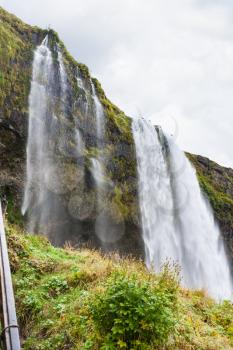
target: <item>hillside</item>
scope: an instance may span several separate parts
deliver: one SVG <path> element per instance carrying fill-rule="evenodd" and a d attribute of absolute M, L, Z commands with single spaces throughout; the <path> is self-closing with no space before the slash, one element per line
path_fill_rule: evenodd
<path fill-rule="evenodd" d="M 17 308 L 23 342 L 23 349 L 27 350 L 102 349 L 146 349 L 221 350 L 233 349 L 233 306 L 229 301 L 218 304 L 206 296 L 204 291 L 191 291 L 183 289 L 179 286 L 178 268 L 167 265 L 159 276 L 148 272 L 143 263 L 131 258 L 120 259 L 119 254 L 112 254 L 106 257 L 99 252 L 87 249 L 75 250 L 68 244 L 65 249 L 53 248 L 45 238 L 37 236 L 27 235 L 14 225 L 7 225 L 7 231 L 16 297 Z"/>

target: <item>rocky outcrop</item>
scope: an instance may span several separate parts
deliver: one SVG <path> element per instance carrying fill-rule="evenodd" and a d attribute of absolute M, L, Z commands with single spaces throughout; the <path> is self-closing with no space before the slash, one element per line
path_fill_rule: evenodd
<path fill-rule="evenodd" d="M 204 193 L 207 197 L 210 202 L 214 212 L 215 217 L 221 229 L 230 256 L 233 260 L 233 169 L 229 168 L 223 167 L 212 161 L 207 158 L 197 155 L 187 154 L 196 169 L 199 182 Z"/>

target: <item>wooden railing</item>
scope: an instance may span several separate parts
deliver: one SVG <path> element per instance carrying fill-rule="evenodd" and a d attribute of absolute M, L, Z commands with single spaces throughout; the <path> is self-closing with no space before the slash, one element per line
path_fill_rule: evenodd
<path fill-rule="evenodd" d="M 12 282 L 11 273 L 9 261 L 7 245 L 4 227 L 3 214 L 2 215 L 1 201 L 0 203 L 0 267 L 1 289 L 1 318 L 2 330 L 1 335 L 2 345 L 4 350 L 21 350 L 20 341 L 18 325 L 17 321 L 15 305 L 15 301 Z"/>

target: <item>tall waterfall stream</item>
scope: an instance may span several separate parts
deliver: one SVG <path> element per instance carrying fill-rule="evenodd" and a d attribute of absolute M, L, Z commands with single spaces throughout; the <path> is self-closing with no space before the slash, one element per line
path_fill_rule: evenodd
<path fill-rule="evenodd" d="M 195 171 L 183 152 L 179 150 L 171 137 L 165 137 L 162 131 L 143 119 L 134 119 L 132 128 L 136 147 L 138 175 L 139 197 L 142 229 L 145 246 L 146 263 L 148 267 L 158 271 L 167 260 L 177 263 L 181 268 L 182 284 L 190 288 L 204 288 L 216 299 L 230 298 L 233 291 L 229 265 L 219 229 L 214 220 L 213 214 L 209 204 L 202 194 L 198 182 Z"/>

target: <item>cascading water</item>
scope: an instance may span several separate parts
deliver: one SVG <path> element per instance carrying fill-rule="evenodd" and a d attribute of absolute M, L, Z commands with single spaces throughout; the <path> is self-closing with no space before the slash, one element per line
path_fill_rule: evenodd
<path fill-rule="evenodd" d="M 104 113 L 103 108 L 96 94 L 93 84 L 82 76 L 82 72 L 77 68 L 77 89 L 73 92 L 66 70 L 69 66 L 65 66 L 61 50 L 58 44 L 54 44 L 48 35 L 34 52 L 33 71 L 29 101 L 29 120 L 27 150 L 27 174 L 22 213 L 27 214 L 30 232 L 43 233 L 56 245 L 62 245 L 68 238 L 75 242 L 86 241 L 88 236 L 85 232 L 85 221 L 93 218 L 95 198 L 95 193 L 87 184 L 89 175 L 85 176 L 85 148 L 92 146 L 93 139 L 99 151 L 98 156 L 93 160 L 96 186 L 98 213 L 100 209 L 100 203 L 103 197 L 103 187 L 97 179 L 103 168 L 103 159 L 101 155 L 104 143 Z M 79 230 L 81 225 L 84 230 Z"/>
<path fill-rule="evenodd" d="M 92 88 L 92 96 L 94 101 L 95 111 L 96 120 L 97 134 L 97 143 L 99 148 L 101 148 L 102 147 L 104 142 L 105 126 L 105 119 L 103 107 L 99 100 L 99 99 L 96 94 L 95 88 L 93 84 L 93 83 L 91 84 Z"/>
<path fill-rule="evenodd" d="M 91 82 L 92 92 L 92 97 L 94 102 L 94 106 L 96 122 L 96 129 L 97 145 L 99 153 L 97 157 L 97 159 L 92 159 L 92 168 L 93 176 L 95 180 L 97 188 L 97 196 L 98 206 L 100 206 L 100 200 L 101 192 L 103 192 L 104 188 L 104 171 L 103 169 L 104 157 L 100 155 L 100 153 L 104 145 L 105 129 L 105 119 L 103 107 L 99 100 L 99 98 L 97 97 L 94 85 Z"/>
<path fill-rule="evenodd" d="M 60 76 L 61 88 L 61 95 L 64 100 L 65 100 L 67 96 L 68 86 L 68 81 L 66 72 L 61 51 L 59 47 L 57 47 L 57 51 L 59 67 Z"/>
<path fill-rule="evenodd" d="M 78 87 L 86 92 L 85 89 L 83 82 L 80 75 L 81 75 L 80 72 L 79 68 L 77 68 L 77 79 L 76 77 L 77 81 Z"/>
<path fill-rule="evenodd" d="M 106 175 L 104 170 L 104 166 L 106 163 L 106 159 L 102 152 L 105 144 L 105 119 L 104 110 L 102 105 L 96 93 L 93 83 L 91 83 L 92 91 L 92 97 L 94 102 L 96 122 L 96 135 L 97 139 L 98 155 L 96 159 L 92 158 L 92 171 L 94 179 L 96 184 L 97 194 L 97 208 L 98 216 L 96 220 L 95 227 L 95 233 L 100 240 L 103 249 L 107 248 L 108 243 L 113 243 L 113 238 L 117 237 L 116 232 L 118 228 L 114 227 L 114 226 L 110 217 L 106 212 L 106 208 L 104 208 L 104 203 L 106 198 L 107 192 L 107 182 Z"/>
<path fill-rule="evenodd" d="M 103 168 L 99 160 L 95 158 L 93 158 L 91 159 L 92 165 L 91 169 L 93 174 L 93 175 L 97 188 L 97 192 L 98 200 L 102 191 L 103 192 L 105 188 L 105 175 L 103 171 Z M 99 191 L 99 195 L 98 193 Z M 100 206 L 100 203 L 99 204 Z"/>
<path fill-rule="evenodd" d="M 51 160 L 47 152 L 49 140 L 48 133 L 48 124 L 51 117 L 49 112 L 52 101 L 51 83 L 53 79 L 53 63 L 51 51 L 48 47 L 48 37 L 47 35 L 41 45 L 37 47 L 34 54 L 33 71 L 29 101 L 29 124 L 27 150 L 27 179 L 25 188 L 24 199 L 22 207 L 22 213 L 24 214 L 30 209 L 31 213 L 35 211 L 37 206 L 44 202 L 44 211 L 39 212 L 36 219 L 33 213 L 30 217 L 29 231 L 34 231 L 36 228 L 36 221 L 39 226 L 45 221 L 46 209 L 46 203 L 45 198 L 46 196 L 44 184 L 46 175 L 46 170 L 52 168 Z"/>
<path fill-rule="evenodd" d="M 58 71 L 56 72 L 51 51 L 49 47 L 49 40 L 47 35 L 41 45 L 37 47 L 34 53 L 33 70 L 29 100 L 29 120 L 27 150 L 27 174 L 22 211 L 23 215 L 27 213 L 29 221 L 29 231 L 43 233 L 48 235 L 54 243 L 59 244 L 59 238 L 58 229 L 52 233 L 52 227 L 59 224 L 59 220 L 62 220 L 64 209 L 58 200 L 57 195 L 66 193 L 68 187 L 63 184 L 61 180 L 63 168 L 58 162 L 56 158 L 56 149 L 62 156 L 66 156 L 67 141 L 69 133 L 68 128 L 64 128 L 61 122 L 66 116 L 65 101 L 68 89 L 67 84 L 67 78 L 62 58 L 61 52 L 57 49 L 58 57 Z"/>
<path fill-rule="evenodd" d="M 202 194 L 196 176 L 195 171 L 185 156 L 183 152 L 179 150 L 172 139 L 164 136 L 161 129 L 157 129 L 144 119 L 134 119 L 132 127 L 136 149 L 137 159 L 139 194 L 143 237 L 145 245 L 146 264 L 157 272 L 168 259 L 180 264 L 183 285 L 192 288 L 204 288 L 214 297 L 218 299 L 231 299 L 233 290 L 230 269 L 219 229 L 215 223 L 211 209 L 207 201 Z"/>

